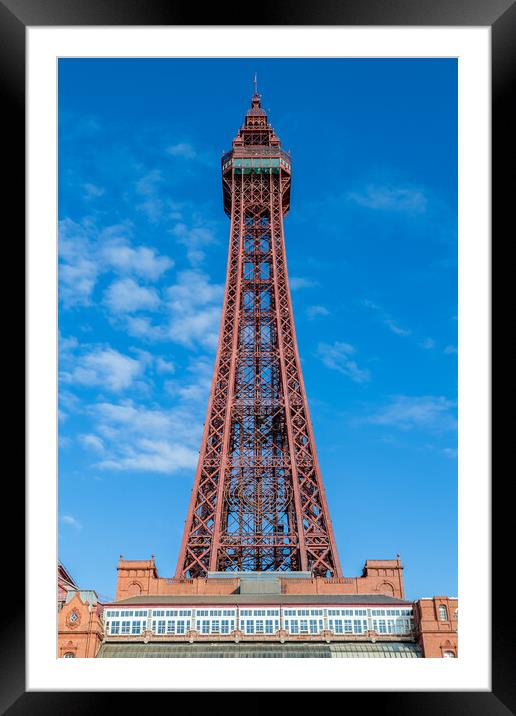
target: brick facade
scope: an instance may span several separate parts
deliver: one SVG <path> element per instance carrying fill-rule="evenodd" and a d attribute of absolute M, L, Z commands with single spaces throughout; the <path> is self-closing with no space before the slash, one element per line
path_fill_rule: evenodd
<path fill-rule="evenodd" d="M 225 577 L 210 576 L 203 578 L 182 580 L 159 577 L 154 557 L 149 560 L 124 560 L 121 555 L 117 568 L 118 576 L 115 602 L 110 607 L 127 604 L 127 600 L 152 604 L 155 597 L 158 603 L 164 599 L 185 601 L 190 597 L 197 602 L 210 603 L 210 597 L 215 601 L 241 593 L 241 576 Z M 285 599 L 301 601 L 303 596 L 313 605 L 320 596 L 320 607 L 330 598 L 356 600 L 361 594 L 367 602 L 374 600 L 381 604 L 383 595 L 388 600 L 404 600 L 403 568 L 399 556 L 393 560 L 366 560 L 361 576 L 344 578 L 301 577 L 291 578 L 278 576 L 279 587 L 278 592 Z M 96 658 L 102 644 L 106 642 L 102 612 L 103 608 L 94 592 L 80 591 L 75 584 L 66 583 L 60 572 L 60 607 L 58 623 L 58 657 L 71 656 L 82 658 Z M 458 599 L 442 596 L 408 602 L 413 608 L 413 633 L 409 639 L 425 658 L 458 657 L 457 612 Z M 356 641 L 356 636 L 338 637 L 327 634 L 328 641 Z M 377 643 L 379 635 L 374 632 L 362 635 L 369 641 Z M 300 635 L 295 638 L 289 637 L 289 641 L 308 642 L 314 639 Z M 155 637 L 149 631 L 148 636 L 152 641 L 161 642 L 167 637 Z M 67 593 L 64 602 L 62 591 L 73 586 Z M 386 643 L 394 637 L 379 636 Z M 266 641 L 256 634 L 255 641 Z M 250 594 L 246 599 L 254 599 Z"/>
<path fill-rule="evenodd" d="M 96 656 L 104 635 L 104 628 L 101 616 L 102 609 L 98 603 L 81 598 L 81 591 L 76 591 L 70 600 L 64 604 L 58 614 L 58 657 L 92 658 Z"/>
<path fill-rule="evenodd" d="M 203 578 L 183 580 L 162 578 L 158 576 L 156 565 L 153 557 L 149 560 L 125 560 L 121 557 L 117 566 L 118 575 L 116 599 L 119 600 L 134 596 L 155 595 L 220 595 L 236 593 L 240 579 L 223 579 Z M 404 599 L 403 570 L 399 556 L 394 560 L 367 560 L 361 577 L 327 579 L 322 577 L 307 579 L 280 579 L 283 593 L 298 594 L 380 594 Z"/>
<path fill-rule="evenodd" d="M 414 611 L 416 634 L 416 638 L 426 658 L 458 657 L 458 599 L 442 596 L 419 599 L 414 602 Z"/>

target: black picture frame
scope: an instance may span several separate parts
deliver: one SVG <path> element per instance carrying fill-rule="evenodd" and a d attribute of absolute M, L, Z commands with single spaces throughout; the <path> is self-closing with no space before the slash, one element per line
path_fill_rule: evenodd
<path fill-rule="evenodd" d="M 514 72 L 516 49 L 516 0 L 355 0 L 275 3 L 263 0 L 259 8 L 233 3 L 213 4 L 202 9 L 203 23 L 198 23 L 200 8 L 161 0 L 0 0 L 0 81 L 3 91 L 3 119 L 7 122 L 5 148 L 13 156 L 4 160 L 9 169 L 8 197 L 5 205 L 21 227 L 25 209 L 25 56 L 26 28 L 31 26 L 164 25 L 242 25 L 483 26 L 492 29 L 492 228 L 499 238 L 515 224 L 508 215 L 514 203 L 514 186 L 505 179 L 504 169 L 510 167 L 516 123 L 511 103 L 515 81 Z M 14 518 L 4 541 L 20 572 L 19 579 L 4 586 L 8 601 L 3 637 L 0 641 L 1 665 L 0 710 L 13 716 L 20 714 L 73 714 L 107 710 L 121 694 L 108 692 L 27 692 L 25 684 L 25 616 L 22 592 L 23 572 L 19 563 L 24 552 L 24 485 L 17 468 L 16 479 L 10 482 L 9 510 Z M 516 713 L 516 685 L 513 647 L 506 610 L 493 608 L 492 635 L 492 691 L 402 692 L 367 692 L 368 705 L 399 714 L 488 714 L 495 716 Z M 506 540 L 504 526 L 513 522 L 512 501 L 506 499 L 503 484 L 494 482 L 492 500 L 494 513 L 492 543 L 493 606 L 508 598 L 507 570 L 510 542 Z M 492 294 L 493 305 L 501 306 L 509 296 L 507 284 L 501 282 Z M 20 236 L 18 247 L 25 246 Z M 268 18 L 266 24 L 257 18 Z"/>

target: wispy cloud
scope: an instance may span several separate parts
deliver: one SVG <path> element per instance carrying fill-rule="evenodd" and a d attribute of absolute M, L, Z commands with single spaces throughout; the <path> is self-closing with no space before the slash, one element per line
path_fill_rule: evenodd
<path fill-rule="evenodd" d="M 169 268 L 173 267 L 174 263 L 169 257 L 158 255 L 154 249 L 143 246 L 132 247 L 123 241 L 112 241 L 101 247 L 100 255 L 103 265 L 120 274 L 131 274 L 152 281 L 159 279 Z"/>
<path fill-rule="evenodd" d="M 119 392 L 132 386 L 137 378 L 143 371 L 142 363 L 108 346 L 89 347 L 73 356 L 69 355 L 60 359 L 60 379 L 62 383 L 94 387 L 100 387 L 115 392 Z"/>
<path fill-rule="evenodd" d="M 362 190 L 349 192 L 347 196 L 348 200 L 368 209 L 385 211 L 406 212 L 410 214 L 420 214 L 425 212 L 428 204 L 428 200 L 423 190 L 418 188 L 388 185 L 367 184 Z"/>
<path fill-rule="evenodd" d="M 103 301 L 112 313 L 131 313 L 142 310 L 154 310 L 160 305 L 160 299 L 155 289 L 142 286 L 138 284 L 131 278 L 126 278 L 112 283 L 105 292 Z"/>
<path fill-rule="evenodd" d="M 136 181 L 136 189 L 137 193 L 146 196 L 154 195 L 158 186 L 163 180 L 163 174 L 161 170 L 153 169 Z"/>
<path fill-rule="evenodd" d="M 73 515 L 69 514 L 65 514 L 61 516 L 60 520 L 63 524 L 68 525 L 76 529 L 76 530 L 80 530 L 82 529 L 82 525 Z"/>
<path fill-rule="evenodd" d="M 191 142 L 185 141 L 181 141 L 170 145 L 166 148 L 166 154 L 173 158 L 186 161 L 196 162 L 205 166 L 213 167 L 216 166 L 216 158 L 213 152 L 200 150 L 194 146 Z"/>
<path fill-rule="evenodd" d="M 215 232 L 213 226 L 204 221 L 200 216 L 196 216 L 190 225 L 188 225 L 182 221 L 177 223 L 170 231 L 180 244 L 186 247 L 187 251 L 187 257 L 193 266 L 197 266 L 204 260 L 205 256 L 204 248 L 216 242 Z"/>
<path fill-rule="evenodd" d="M 311 288 L 317 286 L 319 282 L 309 279 L 303 277 L 299 277 L 291 276 L 289 279 L 289 284 L 291 291 L 296 291 L 303 288 Z"/>
<path fill-rule="evenodd" d="M 167 333 L 170 339 L 187 347 L 197 343 L 209 348 L 215 347 L 218 340 L 218 332 L 221 316 L 221 308 L 223 293 L 223 286 L 211 283 L 208 276 L 199 270 L 186 270 L 178 274 L 176 284 L 168 288 L 167 292 L 170 314 L 170 323 Z"/>
<path fill-rule="evenodd" d="M 97 435 L 91 434 L 83 434 L 79 436 L 80 443 L 86 448 L 93 451 L 98 453 L 102 453 L 106 450 L 103 441 Z"/>
<path fill-rule="evenodd" d="M 59 276 L 59 295 L 64 308 L 91 305 L 92 295 L 100 275 L 110 272 L 117 274 L 138 276 L 152 281 L 157 279 L 174 264 L 168 257 L 158 255 L 155 249 L 139 245 L 135 246 L 131 244 L 132 225 L 128 222 L 100 227 L 90 218 L 84 218 L 80 223 L 67 218 L 59 222 L 59 253 L 60 257 Z"/>
<path fill-rule="evenodd" d="M 340 342 L 334 342 L 332 345 L 324 343 L 319 343 L 317 350 L 317 354 L 325 366 L 333 370 L 335 370 L 345 375 L 355 382 L 360 383 L 368 382 L 371 378 L 370 371 L 366 369 L 359 368 L 356 362 L 352 357 L 356 351 L 352 345 Z"/>
<path fill-rule="evenodd" d="M 185 159 L 194 159 L 198 157 L 197 152 L 193 146 L 187 142 L 181 142 L 167 147 L 166 152 L 170 155 L 176 157 L 181 157 Z"/>
<path fill-rule="evenodd" d="M 400 395 L 394 397 L 390 403 L 378 409 L 363 420 L 372 424 L 399 428 L 404 430 L 419 428 L 441 431 L 455 430 L 457 426 L 455 411 L 457 402 L 442 396 L 410 396 Z"/>
<path fill-rule="evenodd" d="M 406 329 L 400 326 L 395 320 L 389 318 L 385 318 L 383 322 L 391 331 L 397 335 L 402 336 L 406 336 L 411 335 L 412 331 L 410 329 Z"/>
<path fill-rule="evenodd" d="M 368 299 L 364 299 L 362 303 L 365 307 L 375 312 L 383 324 L 393 333 L 400 336 L 408 336 L 413 332 L 409 329 L 402 327 L 397 320 L 392 317 L 382 306 Z"/>
<path fill-rule="evenodd" d="M 321 305 L 313 305 L 306 308 L 306 314 L 309 320 L 314 320 L 315 318 L 329 315 L 329 310 L 325 307 Z"/>
<path fill-rule="evenodd" d="M 101 469 L 146 471 L 172 474 L 183 469 L 194 469 L 197 461 L 197 452 L 193 449 L 189 448 L 184 445 L 167 441 L 149 440 L 140 437 L 134 445 L 124 444 L 125 454 L 113 458 L 104 460 L 97 465 Z"/>
<path fill-rule="evenodd" d="M 95 464 L 99 469 L 124 471 L 133 470 L 173 474 L 184 469 L 192 469 L 196 466 L 202 419 L 198 404 L 191 406 L 181 402 L 173 409 L 152 408 L 129 401 L 122 403 L 103 402 L 90 406 L 90 411 L 96 422 L 97 429 L 106 445 L 106 453 L 101 461 Z"/>
<path fill-rule="evenodd" d="M 85 183 L 81 186 L 84 192 L 84 197 L 88 200 L 100 197 L 104 195 L 105 191 L 103 188 L 92 183 Z"/>
<path fill-rule="evenodd" d="M 428 337 L 419 343 L 419 346 L 425 350 L 430 350 L 436 347 L 436 342 L 433 338 Z"/>

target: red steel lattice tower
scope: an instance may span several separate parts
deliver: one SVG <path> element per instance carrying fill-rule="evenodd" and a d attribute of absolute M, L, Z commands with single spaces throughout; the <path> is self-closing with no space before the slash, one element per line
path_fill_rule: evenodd
<path fill-rule="evenodd" d="M 261 104 L 255 81 L 255 92 L 244 122 L 222 163 L 224 209 L 231 221 L 226 286 L 217 354 L 199 460 L 175 577 L 180 578 L 203 577 L 210 571 L 309 571 L 318 576 L 342 576 L 318 462 L 299 359 L 287 273 L 283 219 L 290 206 L 291 156 L 284 152 Z"/>

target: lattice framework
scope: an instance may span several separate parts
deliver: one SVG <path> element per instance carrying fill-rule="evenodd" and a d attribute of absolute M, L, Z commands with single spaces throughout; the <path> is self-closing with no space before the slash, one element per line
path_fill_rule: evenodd
<path fill-rule="evenodd" d="M 282 149 L 262 107 L 256 91 L 243 125 L 233 143 L 232 150 L 221 159 L 225 211 L 231 218 L 227 275 L 219 342 L 198 466 L 175 577 L 204 577 L 208 571 L 311 571 L 316 575 L 341 577 L 341 572 L 317 457 L 299 359 L 287 273 L 283 219 L 290 205 L 291 159 Z"/>

